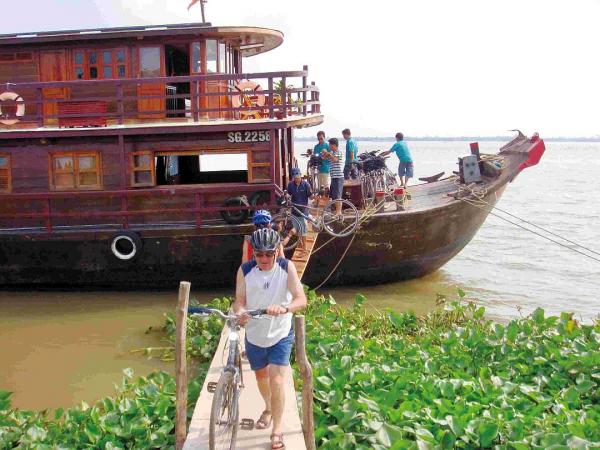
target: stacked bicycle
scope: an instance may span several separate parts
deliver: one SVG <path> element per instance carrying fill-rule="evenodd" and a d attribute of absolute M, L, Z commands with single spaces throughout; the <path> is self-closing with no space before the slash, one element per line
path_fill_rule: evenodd
<path fill-rule="evenodd" d="M 341 199 L 328 201 L 324 207 L 307 207 L 312 214 L 308 214 L 304 212 L 305 206 L 292 203 L 290 195 L 285 191 L 283 196 L 277 201 L 281 207 L 280 212 L 273 216 L 272 223 L 281 236 L 284 243 L 284 251 L 292 250 L 298 243 L 296 231 L 304 228 L 303 219 L 311 224 L 315 232 L 325 231 L 331 236 L 340 238 L 348 236 L 356 231 L 359 221 L 359 213 L 355 206 L 349 201 Z"/>
<path fill-rule="evenodd" d="M 382 157 L 378 155 L 381 151 L 373 151 L 359 154 L 357 163 L 359 170 L 359 177 L 362 187 L 363 197 L 367 205 L 375 203 L 376 192 L 383 192 L 386 197 L 393 197 L 394 188 L 397 186 L 395 174 L 389 170 L 386 164 L 387 157 Z"/>

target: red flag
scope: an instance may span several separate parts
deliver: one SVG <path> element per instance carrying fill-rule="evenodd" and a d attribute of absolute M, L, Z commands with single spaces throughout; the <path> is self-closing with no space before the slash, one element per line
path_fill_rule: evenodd
<path fill-rule="evenodd" d="M 192 0 L 187 9 L 190 10 L 191 7 L 195 4 L 199 2 L 201 0 Z"/>

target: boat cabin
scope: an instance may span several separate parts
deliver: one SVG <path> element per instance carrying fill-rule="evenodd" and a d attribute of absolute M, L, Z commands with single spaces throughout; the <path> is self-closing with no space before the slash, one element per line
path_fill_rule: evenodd
<path fill-rule="evenodd" d="M 244 195 L 255 203 L 273 204 L 275 193 L 285 185 L 293 159 L 293 129 L 322 123 L 318 88 L 308 80 L 308 70 L 253 73 L 243 73 L 244 59 L 276 48 L 284 41 L 281 31 L 252 27 L 214 27 L 208 23 L 27 33 L 0 35 L 0 228 L 5 233 L 54 233 L 87 227 L 130 228 L 175 224 L 198 227 L 219 220 L 220 213 L 227 210 L 227 199 Z"/>

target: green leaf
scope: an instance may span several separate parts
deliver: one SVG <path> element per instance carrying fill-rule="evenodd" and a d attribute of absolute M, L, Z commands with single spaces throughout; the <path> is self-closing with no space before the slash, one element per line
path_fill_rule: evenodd
<path fill-rule="evenodd" d="M 498 424 L 489 422 L 485 422 L 479 425 L 479 433 L 480 445 L 483 447 L 490 447 L 498 435 Z"/>
<path fill-rule="evenodd" d="M 352 358 L 348 355 L 344 355 L 341 359 L 341 366 L 342 368 L 346 368 L 351 367 Z"/>
<path fill-rule="evenodd" d="M 400 427 L 384 423 L 382 427 L 378 430 L 375 436 L 378 443 L 379 443 L 389 448 L 394 441 L 399 440 L 403 437 L 403 433 Z"/>
<path fill-rule="evenodd" d="M 531 316 L 534 321 L 538 324 L 542 324 L 544 321 L 544 317 L 545 313 L 543 309 L 542 308 L 538 308 L 536 309 L 535 309 Z"/>
<path fill-rule="evenodd" d="M 64 409 L 61 407 L 60 407 L 55 410 L 55 415 L 54 413 L 55 420 L 59 420 L 62 416 L 64 412 Z"/>
<path fill-rule="evenodd" d="M 46 438 L 47 434 L 46 430 L 37 425 L 32 425 L 34 426 L 29 427 L 26 432 L 27 436 L 34 442 L 38 442 L 42 441 Z"/>

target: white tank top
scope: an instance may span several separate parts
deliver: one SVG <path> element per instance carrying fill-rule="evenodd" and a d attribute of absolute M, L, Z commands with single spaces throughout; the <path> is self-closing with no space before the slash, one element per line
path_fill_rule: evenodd
<path fill-rule="evenodd" d="M 286 307 L 291 303 L 292 297 L 287 285 L 288 277 L 288 260 L 279 257 L 271 270 L 267 271 L 260 270 L 255 260 L 249 261 L 241 266 L 245 278 L 246 292 L 246 309 L 262 309 L 274 304 L 279 304 Z M 292 324 L 292 312 L 275 317 L 267 315 L 249 321 L 246 326 L 246 337 L 250 343 L 263 348 L 273 346 L 289 334 Z"/>

